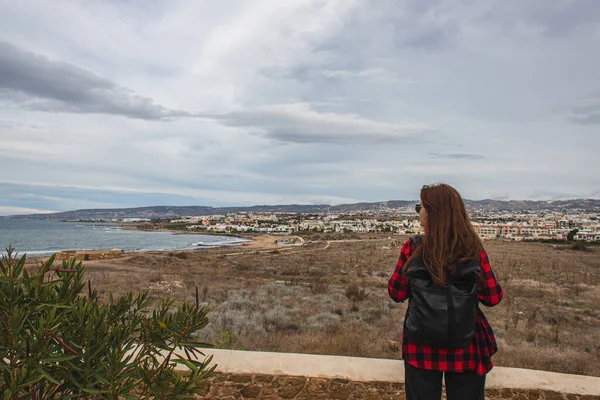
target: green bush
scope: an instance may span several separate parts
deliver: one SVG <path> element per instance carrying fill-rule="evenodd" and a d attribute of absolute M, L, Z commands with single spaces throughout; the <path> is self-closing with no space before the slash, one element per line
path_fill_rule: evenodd
<path fill-rule="evenodd" d="M 174 300 L 164 300 L 151 311 L 147 293 L 135 295 L 130 293 L 118 299 L 111 296 L 102 303 L 88 281 L 86 290 L 83 265 L 73 260 L 56 267 L 54 256 L 38 266 L 36 272 L 28 272 L 25 266 L 25 256 L 19 258 L 10 247 L 0 262 L 0 398 L 5 399 L 134 399 L 145 398 L 167 399 L 188 398 L 201 391 L 202 384 L 214 370 L 215 366 L 209 367 L 212 357 L 207 357 L 200 361 L 198 355 L 205 356 L 198 348 L 211 346 L 196 341 L 197 334 L 208 324 L 207 310 L 197 305 L 186 303 L 175 305 Z M 174 371 L 178 364 L 186 367 L 190 373 L 182 374 Z"/>

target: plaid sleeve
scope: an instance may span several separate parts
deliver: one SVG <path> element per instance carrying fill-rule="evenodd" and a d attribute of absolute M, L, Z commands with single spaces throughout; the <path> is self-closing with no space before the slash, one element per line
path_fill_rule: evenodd
<path fill-rule="evenodd" d="M 502 300 L 504 293 L 493 272 L 490 265 L 488 256 L 486 252 L 482 251 L 480 255 L 481 257 L 481 265 L 480 276 L 482 280 L 482 284 L 478 292 L 478 297 L 480 302 L 489 307 L 492 307 L 498 304 Z"/>
<path fill-rule="evenodd" d="M 409 258 L 412 252 L 412 243 L 410 239 L 404 243 L 401 249 L 400 256 L 396 266 L 395 270 L 388 283 L 388 291 L 391 298 L 396 302 L 402 302 L 410 297 L 408 278 L 401 273 L 404 265 Z"/>

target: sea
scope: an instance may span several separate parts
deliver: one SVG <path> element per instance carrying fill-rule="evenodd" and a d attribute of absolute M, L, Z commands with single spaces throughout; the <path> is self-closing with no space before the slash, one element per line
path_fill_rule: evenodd
<path fill-rule="evenodd" d="M 238 245 L 247 240 L 235 237 L 193 234 L 184 234 L 165 232 L 153 232 L 129 230 L 122 229 L 117 226 L 92 223 L 84 223 L 37 220 L 0 219 L 0 254 L 6 254 L 5 249 L 11 246 L 20 254 L 27 254 L 31 256 L 42 256 L 65 250 L 101 250 L 120 249 L 127 252 L 136 251 L 158 251 L 181 250 Z"/>

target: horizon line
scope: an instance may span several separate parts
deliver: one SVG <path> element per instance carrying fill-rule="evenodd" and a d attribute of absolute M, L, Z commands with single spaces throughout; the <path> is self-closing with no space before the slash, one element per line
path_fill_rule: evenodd
<path fill-rule="evenodd" d="M 365 204 L 373 204 L 395 202 L 417 203 L 420 200 L 385 200 L 381 201 L 362 201 L 351 203 L 340 203 L 335 205 L 324 203 L 310 203 L 306 204 L 298 203 L 274 204 L 239 205 L 225 206 L 195 205 L 150 205 L 130 207 L 85 208 L 60 211 L 46 210 L 43 212 L 38 212 L 15 214 L 8 214 L 0 215 L 0 217 L 10 217 L 52 215 L 64 213 L 75 212 L 109 210 L 132 210 L 148 208 L 168 207 L 173 208 L 182 208 L 199 207 L 211 209 L 232 209 L 249 208 L 272 207 L 287 207 L 291 206 L 306 207 L 332 207 Z M 466 199 L 462 199 L 466 202 L 479 202 L 490 201 L 506 203 L 515 202 L 545 203 L 552 202 L 583 201 L 600 201 L 600 198 L 580 197 L 582 198 L 549 199 L 545 200 L 505 199 L 495 199 L 487 198 L 478 200 Z"/>

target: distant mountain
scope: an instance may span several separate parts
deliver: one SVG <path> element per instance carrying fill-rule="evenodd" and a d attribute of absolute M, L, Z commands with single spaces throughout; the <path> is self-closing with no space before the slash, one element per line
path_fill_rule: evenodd
<path fill-rule="evenodd" d="M 235 212 L 279 212 L 302 213 L 333 213 L 337 214 L 350 213 L 383 214 L 411 211 L 417 201 L 395 200 L 381 202 L 346 204 L 333 206 L 324 204 L 318 205 L 269 205 L 246 207 L 173 206 L 158 206 L 134 208 L 104 209 L 91 209 L 71 211 L 49 214 L 38 214 L 2 217 L 10 219 L 58 220 L 101 220 L 130 218 L 167 219 L 185 216 L 211 215 L 224 214 Z M 573 199 L 568 200 L 532 201 L 464 200 L 471 213 L 519 212 L 537 213 L 548 212 L 557 212 L 572 213 L 576 212 L 593 213 L 600 213 L 600 200 L 594 199 Z"/>
<path fill-rule="evenodd" d="M 101 220 L 129 218 L 160 219 L 176 218 L 183 216 L 214 215 L 236 212 L 284 212 L 307 213 L 318 213 L 325 212 L 332 207 L 328 205 L 277 205 L 271 206 L 266 205 L 262 206 L 242 207 L 220 207 L 198 206 L 156 206 L 133 208 L 99 209 L 86 209 L 47 214 L 34 214 L 3 217 L 10 219 L 51 220 Z"/>
<path fill-rule="evenodd" d="M 537 201 L 525 200 L 513 200 L 509 201 L 491 200 L 487 199 L 477 201 L 465 200 L 466 205 L 470 211 L 493 212 L 517 212 L 521 211 L 526 212 L 573 212 L 596 213 L 600 212 L 600 199 L 580 199 L 558 200 Z"/>
<path fill-rule="evenodd" d="M 369 203 L 365 202 L 350 204 L 346 204 L 334 206 L 330 206 L 329 211 L 333 213 L 350 213 L 352 212 L 381 213 L 403 211 L 412 211 L 415 204 L 419 201 L 394 200 L 389 201 Z"/>

